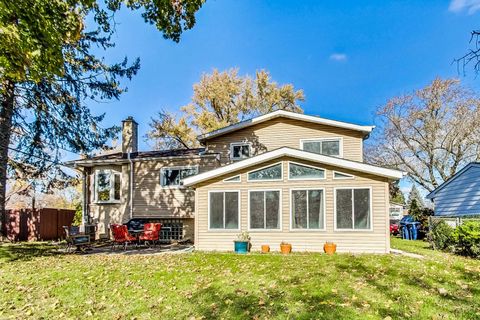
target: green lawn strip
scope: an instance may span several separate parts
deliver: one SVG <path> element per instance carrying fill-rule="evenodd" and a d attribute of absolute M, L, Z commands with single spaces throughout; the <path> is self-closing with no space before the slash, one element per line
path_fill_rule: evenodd
<path fill-rule="evenodd" d="M 0 246 L 0 318 L 51 318 L 55 317 L 70 318 L 122 319 L 139 318 L 206 318 L 249 319 L 253 318 L 306 319 L 314 318 L 331 319 L 382 319 L 389 316 L 393 319 L 402 318 L 440 318 L 463 319 L 480 318 L 480 261 L 440 252 L 431 252 L 422 243 L 392 239 L 392 245 L 402 250 L 423 254 L 426 258 L 422 260 L 396 255 L 361 255 L 339 254 L 331 257 L 321 254 L 263 255 L 259 254 L 237 255 L 229 253 L 194 253 L 154 256 L 101 256 L 57 255 L 44 251 L 43 256 L 29 244 L 30 255 L 16 247 L 14 252 L 6 245 Z M 46 244 L 40 244 L 43 251 Z"/>

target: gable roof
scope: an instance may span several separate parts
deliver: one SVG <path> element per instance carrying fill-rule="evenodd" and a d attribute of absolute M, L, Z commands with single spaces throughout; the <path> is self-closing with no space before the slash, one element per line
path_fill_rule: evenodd
<path fill-rule="evenodd" d="M 367 136 L 376 126 L 367 126 L 359 125 L 333 120 L 323 118 L 316 116 L 307 115 L 283 110 L 278 110 L 273 112 L 250 119 L 213 131 L 200 135 L 197 138 L 200 142 L 238 130 L 276 118 L 283 117 L 302 121 L 348 129 L 362 132 Z"/>
<path fill-rule="evenodd" d="M 456 173 L 449 179 L 445 181 L 435 189 L 426 196 L 427 199 L 433 199 L 438 192 L 460 176 L 465 172 L 472 167 L 480 167 L 480 162 L 471 162 L 464 167 L 459 171 Z"/>
<path fill-rule="evenodd" d="M 284 156 L 288 156 L 299 159 L 316 162 L 342 168 L 354 170 L 392 179 L 399 179 L 404 176 L 404 172 L 363 163 L 314 153 L 287 147 L 283 147 L 278 149 L 261 154 L 257 156 L 215 169 L 184 179 L 184 186 L 190 186 L 217 177 L 267 161 L 275 159 Z"/>

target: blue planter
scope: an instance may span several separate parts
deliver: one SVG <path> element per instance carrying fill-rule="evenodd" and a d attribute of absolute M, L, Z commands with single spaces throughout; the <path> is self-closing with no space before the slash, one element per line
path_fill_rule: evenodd
<path fill-rule="evenodd" d="M 249 242 L 247 241 L 234 241 L 234 247 L 235 253 L 244 254 L 245 254 L 248 252 Z"/>

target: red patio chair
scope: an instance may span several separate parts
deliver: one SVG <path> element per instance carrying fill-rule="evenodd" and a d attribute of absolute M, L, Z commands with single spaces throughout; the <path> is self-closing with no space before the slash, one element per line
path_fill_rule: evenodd
<path fill-rule="evenodd" d="M 114 248 L 115 244 L 119 244 L 123 245 L 125 251 L 129 242 L 130 243 L 137 241 L 136 237 L 133 236 L 129 234 L 127 226 L 125 225 L 112 224 L 111 227 L 112 233 L 114 238 L 112 244 L 112 251 Z"/>
<path fill-rule="evenodd" d="M 159 223 L 146 223 L 144 226 L 144 231 L 142 235 L 140 235 L 139 240 L 144 241 L 146 245 L 148 242 L 152 242 L 155 246 L 156 242 L 158 242 L 161 228 L 161 224 Z"/>

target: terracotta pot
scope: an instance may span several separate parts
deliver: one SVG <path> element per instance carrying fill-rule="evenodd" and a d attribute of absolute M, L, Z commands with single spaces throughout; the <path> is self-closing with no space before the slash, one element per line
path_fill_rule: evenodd
<path fill-rule="evenodd" d="M 261 247 L 261 251 L 262 253 L 266 253 L 270 252 L 270 246 L 268 245 L 262 245 Z"/>
<path fill-rule="evenodd" d="M 292 249 L 292 245 L 290 244 L 280 244 L 280 250 L 282 254 L 286 254 L 291 253 Z"/>
<path fill-rule="evenodd" d="M 324 246 L 324 252 L 329 255 L 332 255 L 336 252 L 336 248 L 338 246 L 334 243 L 325 243 Z"/>

